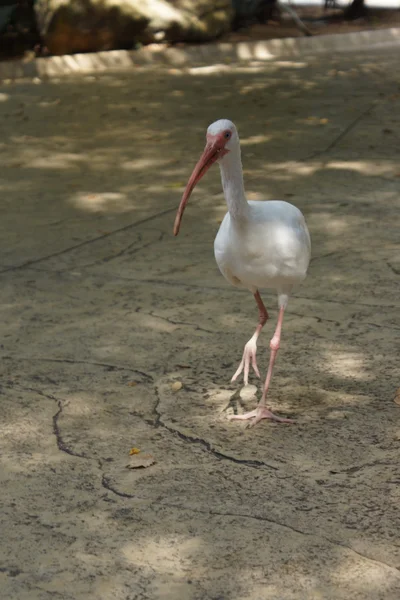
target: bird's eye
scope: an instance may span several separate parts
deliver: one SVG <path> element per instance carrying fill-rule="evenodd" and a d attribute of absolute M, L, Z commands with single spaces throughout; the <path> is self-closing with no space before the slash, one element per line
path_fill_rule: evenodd
<path fill-rule="evenodd" d="M 224 134 L 224 138 L 228 140 L 229 140 L 231 136 L 231 132 L 230 131 L 226 131 Z"/>

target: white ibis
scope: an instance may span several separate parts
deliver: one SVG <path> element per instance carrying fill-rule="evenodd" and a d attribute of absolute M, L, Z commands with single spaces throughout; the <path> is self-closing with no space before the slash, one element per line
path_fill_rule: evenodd
<path fill-rule="evenodd" d="M 252 419 L 251 426 L 265 418 L 288 424 L 294 421 L 273 414 L 265 405 L 276 357 L 280 344 L 282 324 L 285 310 L 293 288 L 305 278 L 310 259 L 311 247 L 310 237 L 304 217 L 298 208 L 284 201 L 247 201 L 244 188 L 239 137 L 235 126 L 231 121 L 223 119 L 215 122 L 208 127 L 204 152 L 194 169 L 182 197 L 177 213 L 174 226 L 174 236 L 178 235 L 184 210 L 195 186 L 214 162 L 219 162 L 223 189 L 228 211 L 223 220 L 214 243 L 215 259 L 222 274 L 232 285 L 248 288 L 253 294 L 259 310 L 259 321 L 254 333 L 245 346 L 241 362 L 232 378 L 233 382 L 244 371 L 244 382 L 247 386 L 250 365 L 259 378 L 260 376 L 256 360 L 257 341 L 260 333 L 268 318 L 268 314 L 259 292 L 260 288 L 274 288 L 278 295 L 279 314 L 275 332 L 270 342 L 270 359 L 262 396 L 256 409 L 241 415 L 234 415 L 229 418 L 243 420 Z"/>

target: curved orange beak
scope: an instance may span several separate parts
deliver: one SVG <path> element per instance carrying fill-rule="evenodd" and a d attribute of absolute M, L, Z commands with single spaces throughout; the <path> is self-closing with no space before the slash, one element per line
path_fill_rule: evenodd
<path fill-rule="evenodd" d="M 228 152 L 219 138 L 215 138 L 208 140 L 204 150 L 189 179 L 182 197 L 175 219 L 173 232 L 176 237 L 178 235 L 183 214 L 188 201 L 193 190 L 196 185 L 214 163 Z"/>

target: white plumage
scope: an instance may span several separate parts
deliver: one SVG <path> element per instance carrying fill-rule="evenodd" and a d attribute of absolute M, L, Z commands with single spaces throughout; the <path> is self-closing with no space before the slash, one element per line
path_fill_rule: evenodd
<path fill-rule="evenodd" d="M 232 219 L 229 211 L 225 216 L 215 240 L 214 247 L 216 261 L 224 277 L 234 285 L 242 285 L 253 291 L 262 288 L 273 288 L 281 295 L 290 294 L 292 288 L 306 277 L 310 256 L 310 239 L 303 215 L 296 207 L 284 201 L 267 201 L 261 202 L 249 201 L 247 219 Z"/>
<path fill-rule="evenodd" d="M 305 220 L 299 209 L 284 201 L 247 201 L 244 190 L 239 137 L 235 126 L 231 121 L 223 119 L 211 124 L 207 131 L 207 145 L 190 178 L 180 204 L 175 222 L 174 232 L 177 236 L 185 206 L 194 187 L 214 162 L 219 163 L 224 194 L 228 208 L 215 240 L 214 247 L 216 261 L 221 272 L 232 285 L 246 287 L 254 294 L 260 313 L 259 322 L 253 335 L 245 347 L 241 363 L 232 380 L 244 370 L 244 381 L 247 385 L 250 364 L 259 377 L 256 359 L 257 339 L 268 315 L 260 296 L 259 289 L 266 288 L 275 289 L 278 295 L 279 316 L 275 333 L 270 343 L 271 353 L 268 371 L 261 400 L 256 410 L 242 415 L 234 415 L 231 419 L 253 419 L 253 425 L 264 417 L 282 422 L 292 422 L 275 415 L 266 407 L 266 398 L 279 345 L 284 311 L 293 288 L 305 278 L 310 259 L 311 249 L 310 237 Z"/>

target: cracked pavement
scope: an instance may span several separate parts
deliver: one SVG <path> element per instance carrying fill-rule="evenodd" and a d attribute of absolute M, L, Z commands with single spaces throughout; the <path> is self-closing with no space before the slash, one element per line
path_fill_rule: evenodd
<path fill-rule="evenodd" d="M 399 50 L 393 49 L 291 60 L 184 68 L 144 67 L 128 72 L 1 85 L 1 279 L 1 512 L 0 587 L 3 600 L 320 600 L 398 600 L 400 592 L 400 424 L 400 407 L 393 402 L 399 383 L 399 207 L 400 101 Z M 288 199 L 305 213 L 313 243 L 313 257 L 308 278 L 289 302 L 270 398 L 272 409 L 297 420 L 295 427 L 264 422 L 253 429 L 226 420 L 229 413 L 254 407 L 255 394 L 229 382 L 257 320 L 257 309 L 249 292 L 230 287 L 219 274 L 213 258 L 213 240 L 225 210 L 217 168 L 208 174 L 190 200 L 178 239 L 173 238 L 172 225 L 183 187 L 201 151 L 207 124 L 222 116 L 235 120 L 241 137 L 246 188 L 250 199 Z M 269 343 L 277 313 L 274 293 L 263 292 L 270 317 L 258 344 L 258 364 L 265 377 Z M 131 446 L 153 455 L 157 462 L 147 469 L 126 469 Z M 177 380 L 184 386 L 175 393 L 170 386 Z"/>

